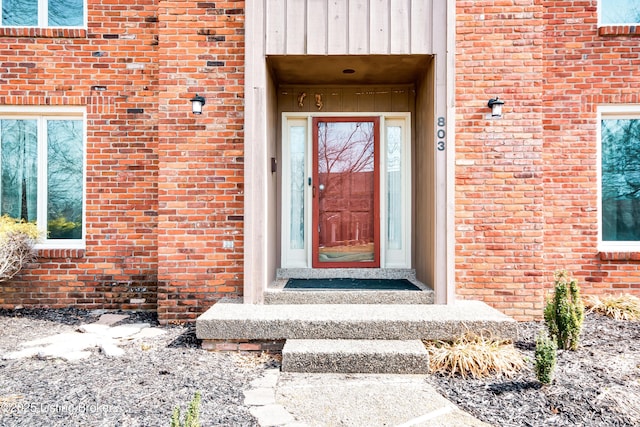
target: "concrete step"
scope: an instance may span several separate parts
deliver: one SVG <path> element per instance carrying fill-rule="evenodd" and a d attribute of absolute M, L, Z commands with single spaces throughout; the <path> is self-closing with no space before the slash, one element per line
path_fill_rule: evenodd
<path fill-rule="evenodd" d="M 294 304 L 254 305 L 223 301 L 217 303 L 197 319 L 196 326 L 197 338 L 205 340 L 272 340 L 295 339 L 376 339 L 397 340 L 436 339 L 451 340 L 470 331 L 502 338 L 515 338 L 517 334 L 516 321 L 479 301 L 459 301 L 450 305 L 364 304 Z"/>
<path fill-rule="evenodd" d="M 415 291 L 382 291 L 378 290 L 372 291 L 348 290 L 284 290 L 276 288 L 268 288 L 264 295 L 264 303 L 267 304 L 433 304 L 433 291 L 429 290 Z"/>
<path fill-rule="evenodd" d="M 421 374 L 429 372 L 428 353 L 420 340 L 287 340 L 282 352 L 282 372 L 317 373 L 363 373 L 386 374 Z"/>

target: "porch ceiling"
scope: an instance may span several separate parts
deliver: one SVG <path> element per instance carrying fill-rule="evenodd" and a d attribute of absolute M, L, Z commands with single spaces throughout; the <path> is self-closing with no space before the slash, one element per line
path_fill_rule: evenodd
<path fill-rule="evenodd" d="M 361 85 L 382 84 L 397 84 L 414 83 L 425 71 L 430 60 L 431 56 L 427 55 L 372 55 L 362 56 L 358 55 L 342 56 L 289 55 L 285 56 L 270 56 L 266 58 L 278 84 L 348 85 L 353 84 Z M 353 73 L 345 73 L 344 70 L 353 70 Z"/>

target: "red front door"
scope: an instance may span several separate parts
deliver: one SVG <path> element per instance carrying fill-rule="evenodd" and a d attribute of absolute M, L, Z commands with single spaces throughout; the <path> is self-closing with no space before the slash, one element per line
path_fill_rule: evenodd
<path fill-rule="evenodd" d="M 312 264 L 313 268 L 342 267 L 380 267 L 379 244 L 380 231 L 379 204 L 379 119 L 375 117 L 334 117 L 334 118 L 313 118 L 313 257 Z"/>

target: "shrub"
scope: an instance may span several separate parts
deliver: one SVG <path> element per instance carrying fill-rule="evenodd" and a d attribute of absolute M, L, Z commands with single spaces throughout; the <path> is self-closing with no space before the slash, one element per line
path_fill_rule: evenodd
<path fill-rule="evenodd" d="M 537 379 L 543 384 L 547 385 L 550 384 L 553 378 L 553 373 L 555 369 L 557 357 L 557 344 L 555 340 L 550 339 L 548 335 L 545 331 L 541 331 L 536 340 L 535 359 L 535 370 Z"/>
<path fill-rule="evenodd" d="M 171 419 L 171 427 L 200 427 L 199 415 L 201 398 L 201 394 L 198 390 L 194 395 L 194 396 L 189 405 L 185 414 L 184 421 L 185 422 L 181 422 L 180 411 L 179 407 L 176 406 L 173 411 Z"/>
<path fill-rule="evenodd" d="M 585 301 L 586 308 L 589 308 L 589 312 L 596 312 L 618 320 L 640 320 L 640 298 L 629 294 L 621 294 L 617 296 L 609 295 L 588 297 Z"/>
<path fill-rule="evenodd" d="M 441 373 L 448 373 L 452 376 L 459 373 L 464 379 L 468 374 L 475 378 L 481 378 L 495 373 L 509 376 L 521 369 L 524 365 L 524 361 L 521 355 L 510 342 L 488 339 L 476 335 L 468 334 L 452 342 L 436 341 L 426 341 L 425 345 L 430 356 L 430 368 L 432 372 Z"/>
<path fill-rule="evenodd" d="M 553 298 L 548 299 L 547 304 L 544 310 L 544 316 L 545 322 L 549 330 L 549 334 L 556 339 L 558 348 L 576 350 L 579 342 L 579 336 L 581 331 L 584 314 L 584 306 L 580 296 L 579 288 L 576 280 L 570 277 L 566 270 L 555 272 L 555 286 Z"/>
<path fill-rule="evenodd" d="M 37 253 L 35 249 L 35 245 L 40 238 L 40 234 L 35 223 L 31 223 L 5 215 L 0 217 L 0 282 L 8 280 L 12 278 L 27 264 L 35 261 L 37 257 Z"/>

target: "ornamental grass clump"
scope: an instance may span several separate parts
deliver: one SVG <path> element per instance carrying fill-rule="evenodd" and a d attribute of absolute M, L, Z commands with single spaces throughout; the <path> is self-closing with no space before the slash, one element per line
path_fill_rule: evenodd
<path fill-rule="evenodd" d="M 8 280 L 12 278 L 26 265 L 36 260 L 37 256 L 35 245 L 40 238 L 40 234 L 35 223 L 27 222 L 4 215 L 0 217 L 0 282 Z"/>
<path fill-rule="evenodd" d="M 430 357 L 430 368 L 433 373 L 447 373 L 451 376 L 458 374 L 464 378 L 468 376 L 475 378 L 480 378 L 495 374 L 511 376 L 521 369 L 524 365 L 524 359 L 510 341 L 489 339 L 473 334 L 467 334 L 452 342 L 438 341 L 424 341 L 425 345 Z"/>
<path fill-rule="evenodd" d="M 544 317 L 550 336 L 557 341 L 558 348 L 574 350 L 578 348 L 579 340 L 584 314 L 584 305 L 580 296 L 580 292 L 576 279 L 570 277 L 566 270 L 555 272 L 555 278 L 554 295 L 548 299 L 547 304 L 544 310 Z"/>
<path fill-rule="evenodd" d="M 171 427 L 200 427 L 199 414 L 200 410 L 201 396 L 200 390 L 195 393 L 188 407 L 184 417 L 184 423 L 181 419 L 179 407 L 176 406 L 173 411 L 171 419 Z"/>
<path fill-rule="evenodd" d="M 541 331 L 536 339 L 535 358 L 535 370 L 537 379 L 543 384 L 546 385 L 550 384 L 552 381 L 557 359 L 557 344 L 555 340 L 550 339 L 546 331 Z"/>
<path fill-rule="evenodd" d="M 589 312 L 594 312 L 602 314 L 617 320 L 627 321 L 640 320 L 640 298 L 629 294 L 622 294 L 618 295 L 591 296 L 586 298 L 585 305 L 589 310 Z"/>

